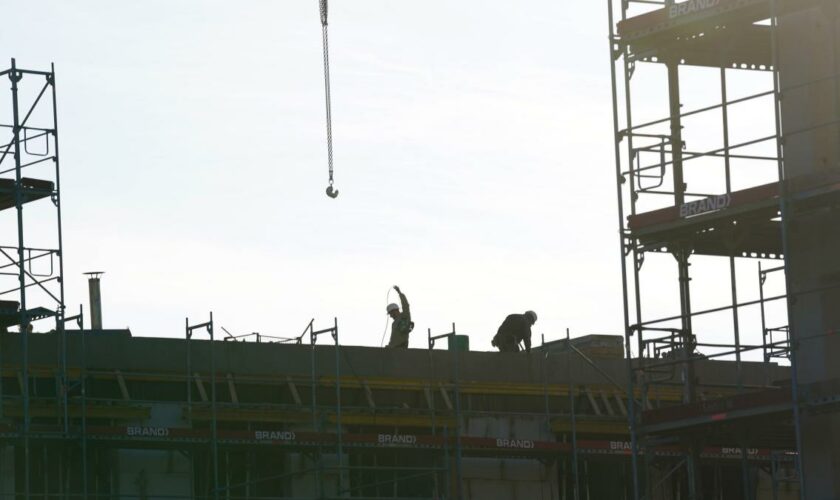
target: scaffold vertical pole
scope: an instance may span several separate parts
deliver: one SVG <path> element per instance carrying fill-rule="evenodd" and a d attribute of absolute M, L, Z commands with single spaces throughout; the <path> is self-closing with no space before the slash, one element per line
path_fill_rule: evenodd
<path fill-rule="evenodd" d="M 779 182 L 779 204 L 781 219 L 781 234 L 783 252 L 787 313 L 789 319 L 793 318 L 792 312 L 795 298 L 791 286 L 791 261 L 789 253 L 789 219 L 790 215 L 789 211 L 784 156 L 781 105 L 782 98 L 779 65 L 778 18 L 778 9 L 777 0 L 770 0 L 770 24 L 774 105 L 774 117 L 776 137 L 777 163 Z M 791 367 L 791 387 L 795 434 L 797 453 L 795 460 L 797 475 L 799 479 L 800 495 L 802 499 L 807 499 L 806 483 L 802 463 L 802 452 L 801 411 L 799 399 L 797 349 L 794 321 L 789 321 L 789 343 Z"/>
<path fill-rule="evenodd" d="M 778 500 L 778 478 L 777 476 L 778 472 L 777 467 L 776 456 L 774 452 L 772 452 L 770 457 L 771 461 L 770 465 L 771 473 L 771 484 L 772 500 Z"/>
<path fill-rule="evenodd" d="M 451 482 L 450 463 L 449 438 L 448 425 L 444 424 L 443 433 L 444 452 L 443 454 L 444 470 L 444 474 L 446 478 L 445 484 L 446 492 L 446 498 L 448 498 L 452 491 Z"/>
<path fill-rule="evenodd" d="M 541 333 L 541 346 L 543 350 L 543 356 L 541 359 L 541 370 L 545 416 L 547 425 L 550 433 L 551 429 L 551 422 L 548 391 L 547 372 L 547 363 L 549 354 L 545 342 L 545 335 Z"/>
<path fill-rule="evenodd" d="M 431 424 L 433 437 L 437 433 L 436 424 L 436 411 L 434 393 L 435 375 L 434 352 L 433 353 L 434 342 L 432 339 L 431 328 L 427 328 L 427 336 L 430 372 L 429 393 L 429 399 L 428 403 L 430 408 Z"/>
<path fill-rule="evenodd" d="M 59 296 L 60 300 L 56 312 L 56 326 L 60 339 L 59 355 L 60 359 L 61 388 L 62 392 L 61 402 L 63 409 L 63 423 L 65 437 L 69 431 L 69 413 L 67 405 L 67 343 L 65 323 L 65 294 L 63 277 L 64 273 L 63 231 L 61 201 L 62 201 L 58 128 L 57 98 L 55 68 L 55 64 L 51 63 L 50 74 L 46 77 L 51 89 L 53 126 L 52 131 L 54 146 L 54 166 L 56 183 L 55 184 L 55 198 L 54 203 L 56 207 L 57 219 L 58 256 L 59 274 Z"/>
<path fill-rule="evenodd" d="M 679 206 L 685 203 L 685 185 L 683 169 L 683 160 L 682 149 L 683 145 L 682 132 L 682 128 L 679 59 L 672 58 L 666 62 L 666 66 L 668 75 L 671 142 L 671 148 L 673 172 L 674 200 L 675 206 Z"/>
<path fill-rule="evenodd" d="M 630 321 L 629 304 L 627 294 L 628 278 L 625 248 L 624 221 L 624 206 L 622 188 L 623 178 L 621 166 L 621 137 L 618 109 L 618 102 L 616 62 L 616 57 L 621 57 L 616 44 L 613 0 L 608 0 L 608 42 L 612 89 L 615 171 L 616 178 L 617 200 L 618 234 L 621 266 L 624 336 L 627 382 L 627 407 L 632 451 L 631 458 L 631 464 L 633 480 L 633 500 L 639 500 L 638 441 L 636 426 L 634 386 L 634 377 L 632 349 L 632 332 L 630 328 Z M 638 339 L 641 346 L 641 330 Z M 630 122 L 628 118 L 627 126 L 630 131 Z M 636 271 L 634 250 L 634 272 Z M 637 314 L 640 314 L 638 310 L 638 297 L 637 300 Z M 642 356 L 640 348 L 639 355 L 640 360 Z M 568 390 L 571 396 L 571 385 Z M 626 66 L 626 59 L 622 59 Z M 633 180 L 631 176 L 631 190 Z M 629 107 L 627 112 L 629 117 Z"/>
<path fill-rule="evenodd" d="M 762 348 L 763 358 L 765 362 L 765 384 L 772 384 L 771 374 L 769 368 L 770 360 L 775 357 L 789 357 L 789 344 L 790 340 L 789 336 L 785 341 L 774 341 L 773 336 L 774 331 L 788 334 L 789 327 L 775 328 L 771 328 L 767 326 L 766 312 L 766 301 L 775 299 L 766 299 L 764 289 L 765 284 L 768 276 L 772 273 L 785 270 L 784 266 L 768 268 L 764 268 L 761 262 L 758 262 L 757 269 L 760 312 L 762 337 Z M 775 298 L 786 298 L 784 296 Z"/>
<path fill-rule="evenodd" d="M 219 478 L 218 433 L 217 410 L 216 381 L 217 381 L 214 343 L 214 325 L 213 312 L 209 312 L 209 321 L 207 322 L 195 325 L 190 325 L 188 317 L 185 322 L 186 328 L 186 348 L 187 370 L 190 371 L 191 367 L 191 338 L 195 330 L 205 329 L 209 335 L 210 341 L 208 348 L 209 350 L 210 380 L 211 386 L 210 405 L 211 417 L 211 429 L 210 446 L 213 488 L 212 498 L 218 500 L 220 491 Z M 190 384 L 190 377 L 188 372 L 187 383 Z M 190 392 L 188 389 L 188 398 L 190 398 Z M 191 409 L 191 404 L 188 400 L 188 404 Z M 190 417 L 193 416 L 190 409 Z"/>
<path fill-rule="evenodd" d="M 334 317 L 334 326 L 331 334 L 335 343 L 336 399 L 336 422 L 337 456 L 338 467 L 337 482 L 337 492 L 342 492 L 342 477 L 344 473 L 343 466 L 342 418 L 341 401 L 341 382 L 340 359 L 340 348 L 338 330 L 337 317 Z"/>
<path fill-rule="evenodd" d="M 318 335 L 328 332 L 332 332 L 333 328 L 315 331 L 314 327 L 314 317 L 309 325 L 308 330 L 310 334 L 311 393 L 313 428 L 313 432 L 320 432 L 322 425 L 317 410 L 317 399 L 316 394 L 317 390 L 316 371 L 316 362 L 315 349 Z M 320 443 L 317 452 L 317 463 L 315 468 L 316 480 L 319 492 L 319 498 L 325 498 L 323 462 L 323 451 Z"/>
<path fill-rule="evenodd" d="M 191 358 L 190 344 L 192 334 L 189 325 L 189 318 L 185 318 L 185 340 L 186 362 L 186 390 L 187 406 L 186 410 L 188 423 L 191 428 L 193 421 L 192 418 L 193 413 L 192 402 L 192 391 Z"/>
<path fill-rule="evenodd" d="M 188 316 L 185 320 L 185 359 L 186 371 L 185 375 L 186 387 L 186 395 L 187 403 L 186 408 L 187 424 L 191 430 L 193 427 L 193 414 L 192 393 L 191 348 L 191 343 L 192 331 L 189 324 Z M 193 468 L 195 467 L 195 453 L 191 451 L 190 455 L 192 459 Z M 192 486 L 195 480 L 195 473 L 193 469 L 190 484 Z"/>
<path fill-rule="evenodd" d="M 450 342 L 449 346 L 453 357 L 453 384 L 455 404 L 455 462 L 456 484 L 456 498 L 460 499 L 464 498 L 463 492 L 461 456 L 462 452 L 461 445 L 461 423 L 459 369 L 459 362 L 460 352 L 458 348 L 455 323 L 453 322 L 451 332 L 435 336 L 431 336 L 431 329 L 428 330 L 428 345 L 430 357 L 432 356 L 432 351 L 437 340 L 446 338 Z"/>
<path fill-rule="evenodd" d="M 17 71 L 16 60 L 12 57 L 9 77 L 11 81 L 13 124 L 13 157 L 15 164 L 15 202 L 17 218 L 18 254 L 18 276 L 20 291 L 19 320 L 21 341 L 22 387 L 22 395 L 23 417 L 22 434 L 24 461 L 24 496 L 29 499 L 30 485 L 30 442 L 29 438 L 30 428 L 29 372 L 28 333 L 28 320 L 26 298 L 26 284 L 25 280 L 24 253 L 25 246 L 24 239 L 23 203 L 20 146 L 20 134 L 21 128 L 19 107 L 18 84 L 23 74 Z"/>
<path fill-rule="evenodd" d="M 734 242 L 730 242 L 729 255 L 730 280 L 735 348 L 736 364 L 736 382 L 739 392 L 743 389 L 743 371 L 741 355 L 740 328 L 736 271 Z M 723 153 L 724 161 L 726 194 L 731 194 L 732 190 L 731 173 L 731 158 L 730 145 L 728 91 L 727 87 L 726 68 L 720 68 L 721 105 L 722 119 L 722 137 L 724 149 Z"/>
<path fill-rule="evenodd" d="M 212 445 L 213 463 L 214 485 L 214 499 L 218 500 L 219 496 L 219 468 L 218 445 L 217 399 L 216 390 L 216 372 L 214 340 L 214 327 L 213 312 L 211 311 L 209 316 L 210 318 L 208 326 L 208 330 L 210 338 L 210 353 L 211 385 L 211 405 L 212 427 Z"/>
<path fill-rule="evenodd" d="M 83 498 L 87 498 L 88 494 L 88 461 L 87 438 L 87 337 L 87 332 L 81 331 L 81 367 L 80 374 L 81 396 L 81 440 L 82 462 L 82 482 Z"/>
<path fill-rule="evenodd" d="M 571 352 L 570 331 L 567 327 L 566 332 L 566 350 L 567 380 L 569 397 L 572 441 L 572 461 L 573 483 L 573 500 L 579 500 L 580 496 L 578 458 L 578 452 L 576 430 L 575 389 L 572 377 L 573 370 L 571 368 Z"/>
<path fill-rule="evenodd" d="M 762 352 L 765 365 L 770 362 L 770 353 L 767 348 L 772 349 L 772 346 L 768 346 L 767 337 L 767 328 L 764 295 L 764 291 L 765 275 L 762 269 L 761 261 L 759 261 L 757 266 L 758 268 L 758 283 L 760 312 L 762 335 Z M 769 383 L 769 377 L 765 376 L 765 383 Z"/>
<path fill-rule="evenodd" d="M 728 260 L 730 277 L 733 328 L 735 345 L 736 367 L 736 385 L 739 393 L 743 391 L 743 376 L 740 335 L 740 327 L 735 256 L 736 249 L 733 240 L 730 244 Z M 727 195 L 731 194 L 732 190 L 731 175 L 731 159 L 730 146 L 728 96 L 726 68 L 721 67 L 720 72 L 722 131 L 722 135 L 724 150 L 725 186 Z M 740 445 L 742 480 L 744 498 L 748 499 L 752 498 L 751 487 L 749 476 L 749 466 L 747 450 L 743 434 L 740 439 Z"/>
<path fill-rule="evenodd" d="M 310 397 L 311 403 L 311 408 L 313 431 L 317 431 L 318 424 L 316 408 L 317 408 L 316 393 L 316 383 L 315 360 L 314 348 L 316 339 L 313 334 L 314 330 L 313 323 L 314 325 L 314 317 L 310 322 L 304 334 L 308 331 L 310 334 L 310 368 L 311 374 L 310 383 L 311 393 Z"/>
<path fill-rule="evenodd" d="M 456 412 L 456 465 L 458 488 L 458 500 L 464 499 L 463 486 L 462 455 L 461 431 L 462 421 L 460 398 L 460 370 L 459 363 L 460 353 L 457 342 L 455 323 L 453 321 L 452 326 L 451 341 L 453 345 L 454 361 L 454 385 Z"/>

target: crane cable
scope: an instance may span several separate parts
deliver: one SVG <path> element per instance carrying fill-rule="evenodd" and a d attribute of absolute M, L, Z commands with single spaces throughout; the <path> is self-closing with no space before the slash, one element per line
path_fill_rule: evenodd
<path fill-rule="evenodd" d="M 335 199 L 338 195 L 338 190 L 334 188 L 333 148 L 332 141 L 332 127 L 331 104 L 330 81 L 328 38 L 328 7 L 327 0 L 319 0 L 321 22 L 322 26 L 323 56 L 324 67 L 325 85 L 326 119 L 329 180 L 329 184 L 325 191 L 328 197 Z"/>

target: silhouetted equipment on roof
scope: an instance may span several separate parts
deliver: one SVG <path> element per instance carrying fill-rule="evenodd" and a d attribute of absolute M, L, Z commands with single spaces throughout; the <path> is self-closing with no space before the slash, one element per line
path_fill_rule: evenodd
<path fill-rule="evenodd" d="M 590 358 L 605 359 L 622 359 L 624 356 L 624 340 L 622 336 L 612 335 L 587 335 L 579 337 L 573 338 L 567 343 L 566 339 L 554 340 L 533 348 L 537 351 L 547 352 L 551 355 L 560 354 L 566 352 L 569 343 L 582 353 Z"/>
<path fill-rule="evenodd" d="M 468 335 L 458 334 L 459 335 L 454 335 L 447 338 L 447 346 L 448 350 L 457 351 L 461 351 L 465 352 L 470 350 L 470 344 Z"/>

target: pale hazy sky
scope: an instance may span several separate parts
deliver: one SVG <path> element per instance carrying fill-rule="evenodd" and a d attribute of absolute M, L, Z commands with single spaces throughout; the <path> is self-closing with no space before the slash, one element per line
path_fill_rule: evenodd
<path fill-rule="evenodd" d="M 486 350 L 498 324 L 508 313 L 534 309 L 541 317 L 533 330 L 555 340 L 570 327 L 574 335 L 622 332 L 621 290 L 616 211 L 606 13 L 605 2 L 462 0 L 336 0 L 329 3 L 337 201 L 323 195 L 327 180 L 320 28 L 317 0 L 177 1 L 63 1 L 15 2 L 6 7 L 0 39 L 0 60 L 16 57 L 20 66 L 37 69 L 56 63 L 62 160 L 67 304 L 71 310 L 88 300 L 83 271 L 106 270 L 102 283 L 105 327 L 130 327 L 135 335 L 182 337 L 184 316 L 201 320 L 213 309 L 218 325 L 236 333 L 296 336 L 313 316 L 322 325 L 337 315 L 344 344 L 379 345 L 386 325 L 386 293 L 396 283 L 408 294 L 417 326 L 410 346 L 424 347 L 427 327 L 442 334 L 455 321 L 458 331 L 470 335 L 473 349 Z"/>

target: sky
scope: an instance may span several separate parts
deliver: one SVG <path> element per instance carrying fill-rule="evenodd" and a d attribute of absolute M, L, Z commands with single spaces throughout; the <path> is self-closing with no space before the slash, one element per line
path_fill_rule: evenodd
<path fill-rule="evenodd" d="M 0 34 L 0 58 L 34 70 L 56 65 L 61 158 L 66 300 L 70 312 L 87 302 L 85 271 L 102 271 L 104 327 L 129 328 L 135 336 L 182 337 L 185 316 L 198 323 L 213 311 L 218 330 L 286 337 L 297 336 L 314 317 L 316 326 L 327 326 L 337 317 L 342 344 L 378 346 L 387 341 L 385 306 L 398 298 L 389 288 L 398 284 L 408 296 L 416 326 L 409 346 L 425 348 L 427 331 L 468 333 L 473 350 L 489 350 L 494 331 L 507 314 L 536 310 L 535 341 L 594 333 L 623 334 L 623 321 L 606 9 L 605 2 L 462 0 L 345 0 L 330 2 L 330 49 L 337 200 L 326 198 L 327 172 L 321 34 L 317 0 L 197 0 L 125 2 L 82 0 L 13 3 Z M 657 298 L 653 309 L 667 315 L 677 303 L 672 290 Z M 713 304 L 721 298 L 713 282 L 709 294 L 698 293 L 698 302 Z M 48 219 L 34 213 L 35 236 Z M 739 272 L 753 280 L 755 262 Z M 715 95 L 700 83 L 695 96 Z M 660 102 L 663 94 L 650 94 L 650 102 Z"/>

